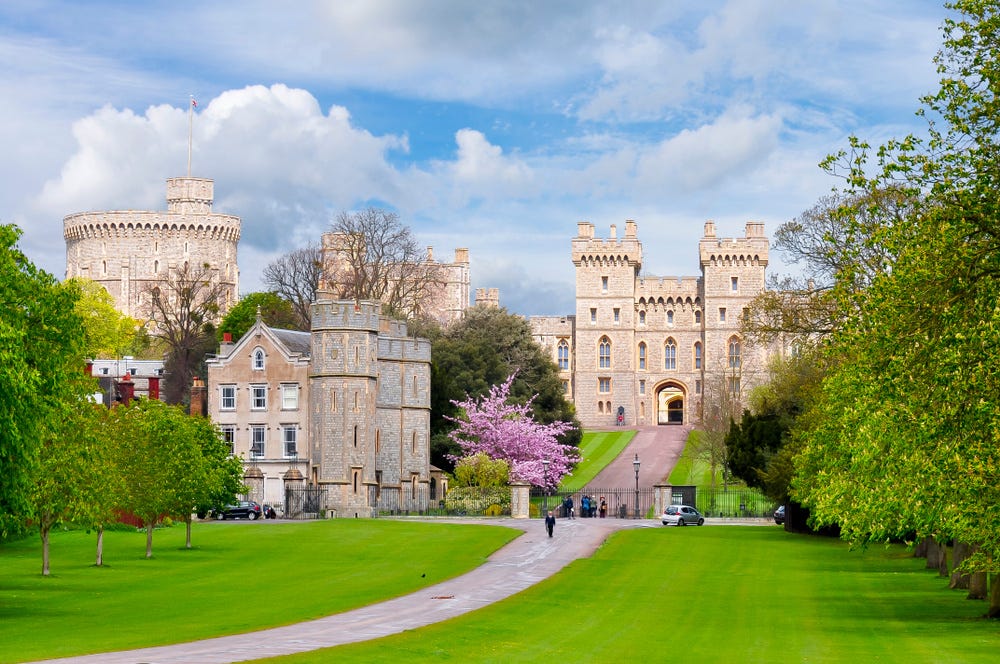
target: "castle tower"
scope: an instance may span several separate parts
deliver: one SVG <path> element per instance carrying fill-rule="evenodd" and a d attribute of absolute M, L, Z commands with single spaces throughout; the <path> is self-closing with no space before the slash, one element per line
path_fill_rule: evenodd
<path fill-rule="evenodd" d="M 330 293 L 321 291 L 312 307 L 312 339 L 310 383 L 310 436 L 313 443 L 312 482 L 328 489 L 327 504 L 341 516 L 372 516 L 371 509 L 375 505 L 377 488 L 375 437 L 377 427 L 375 419 L 378 382 L 378 340 L 380 304 L 372 301 L 351 302 L 331 299 Z"/>
<path fill-rule="evenodd" d="M 572 240 L 572 260 L 576 270 L 576 366 L 574 401 L 582 423 L 599 422 L 610 425 L 621 408 L 631 418 L 635 402 L 635 372 L 633 352 L 635 335 L 635 286 L 642 264 L 642 246 L 637 237 L 635 222 L 627 220 L 624 238 L 617 238 L 617 228 L 612 224 L 609 239 L 594 239 L 594 225 L 586 221 L 578 224 L 578 236 Z"/>
<path fill-rule="evenodd" d="M 214 182 L 210 179 L 183 177 L 167 180 L 167 211 L 106 211 L 75 213 L 64 218 L 64 238 L 66 245 L 66 278 L 83 277 L 100 283 L 114 298 L 116 308 L 125 314 L 141 320 L 149 318 L 151 288 L 167 281 L 173 272 L 186 264 L 209 265 L 212 280 L 221 283 L 224 288 L 220 317 L 238 300 L 239 284 L 237 247 L 241 232 L 241 220 L 237 216 L 213 213 Z"/>

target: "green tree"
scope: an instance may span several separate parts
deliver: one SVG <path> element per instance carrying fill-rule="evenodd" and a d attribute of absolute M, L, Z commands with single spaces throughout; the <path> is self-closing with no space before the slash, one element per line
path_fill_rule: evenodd
<path fill-rule="evenodd" d="M 461 487 L 497 488 L 507 487 L 509 482 L 509 463 L 503 459 L 493 459 L 483 451 L 462 458 L 455 464 L 454 479 L 456 488 Z"/>
<path fill-rule="evenodd" d="M 114 298 L 99 284 L 91 280 L 77 277 L 71 280 L 80 290 L 81 295 L 76 305 L 76 311 L 82 319 L 84 330 L 83 350 L 89 358 L 115 358 L 142 353 L 148 344 L 148 339 L 140 323 L 136 320 L 119 312 L 114 305 Z"/>
<path fill-rule="evenodd" d="M 240 339 L 255 323 L 259 312 L 262 321 L 268 326 L 281 329 L 309 330 L 300 326 L 298 317 L 293 310 L 291 303 L 272 292 L 255 292 L 243 296 L 238 304 L 231 308 L 222 320 L 219 326 L 219 340 L 223 333 L 231 333 L 234 341 Z"/>
<path fill-rule="evenodd" d="M 81 382 L 73 379 L 80 376 L 83 366 L 83 326 L 74 306 L 80 295 L 79 288 L 72 284 L 60 284 L 50 275 L 36 268 L 17 247 L 20 230 L 12 225 L 0 225 L 0 362 L 3 366 L 0 376 L 0 519 L 0 537 L 20 527 L 25 516 L 30 513 L 30 489 L 43 437 L 43 425 L 58 409 L 58 404 L 78 399 Z"/>
<path fill-rule="evenodd" d="M 1000 208 L 1000 102 L 1000 7 L 996 1 L 968 0 L 947 4 L 957 15 L 944 21 L 944 44 L 936 59 L 942 79 L 937 93 L 924 97 L 921 113 L 930 119 L 927 141 L 911 136 L 888 142 L 873 152 L 865 142 L 852 138 L 850 149 L 828 159 L 826 168 L 844 177 L 849 193 L 876 192 L 890 187 L 904 191 L 911 204 L 903 223 L 882 225 L 877 235 L 893 258 L 890 267 L 862 289 L 852 291 L 850 280 L 840 278 L 839 327 L 827 342 L 832 367 L 815 402 L 794 433 L 800 447 L 792 493 L 810 508 L 817 524 L 839 523 L 844 536 L 861 543 L 909 534 L 941 541 L 952 539 L 976 545 L 976 552 L 964 561 L 965 569 L 993 575 L 990 615 L 1000 614 L 1000 492 L 995 469 L 1000 466 L 1000 450 L 994 437 L 1000 423 L 995 401 L 1000 385 L 996 349 L 1000 347 Z"/>

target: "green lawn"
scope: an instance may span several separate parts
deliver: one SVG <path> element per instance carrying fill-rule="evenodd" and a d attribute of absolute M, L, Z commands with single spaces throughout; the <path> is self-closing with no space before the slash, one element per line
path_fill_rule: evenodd
<path fill-rule="evenodd" d="M 787 534 L 778 527 L 712 526 L 699 528 L 649 528 L 618 533 L 590 559 L 578 561 L 556 576 L 505 601 L 453 620 L 384 639 L 274 660 L 287 664 L 338 661 L 391 662 L 831 662 L 996 662 L 1000 648 L 1000 630 L 996 623 L 979 619 L 986 604 L 967 600 L 900 547 L 853 552 L 838 540 Z"/>
<path fill-rule="evenodd" d="M 633 430 L 617 430 L 602 432 L 585 432 L 579 445 L 581 460 L 574 470 L 572 475 L 565 477 L 560 487 L 560 491 L 576 491 L 582 488 L 619 455 L 637 433 Z"/>
<path fill-rule="evenodd" d="M 704 434 L 698 430 L 692 430 L 689 434 L 687 443 L 673 470 L 666 481 L 673 485 L 711 486 L 712 477 L 711 469 L 709 464 L 695 457 L 694 448 L 698 437 Z M 716 485 L 721 486 L 722 482 L 721 469 L 717 469 Z"/>
<path fill-rule="evenodd" d="M 519 534 L 508 528 L 394 521 L 344 519 L 289 524 L 264 522 L 195 523 L 192 550 L 184 550 L 184 526 L 158 530 L 154 537 L 154 559 L 145 559 L 145 534 L 133 531 L 111 532 L 105 534 L 105 568 L 94 568 L 95 535 L 81 532 L 57 532 L 52 537 L 52 577 L 41 577 L 40 543 L 37 537 L 0 545 L 0 662 L 12 662 L 185 641 L 291 623 L 327 615 L 407 593 L 460 574 L 483 563 L 491 553 Z"/>

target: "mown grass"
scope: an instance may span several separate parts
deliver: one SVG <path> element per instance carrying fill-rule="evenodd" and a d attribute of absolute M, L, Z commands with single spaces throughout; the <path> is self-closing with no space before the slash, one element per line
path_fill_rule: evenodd
<path fill-rule="evenodd" d="M 707 527 L 699 528 L 644 528 L 617 534 L 591 558 L 575 562 L 558 575 L 507 600 L 459 618 L 387 638 L 268 661 L 297 664 L 337 661 L 390 662 L 775 662 L 995 662 L 1000 651 L 1000 628 L 981 618 L 985 603 L 968 601 L 901 547 L 852 552 L 839 540 L 788 534 L 778 527 Z"/>
<path fill-rule="evenodd" d="M 576 491 L 584 487 L 601 471 L 618 456 L 625 447 L 629 444 L 636 434 L 635 430 L 617 430 L 602 432 L 584 432 L 579 448 L 581 460 L 574 469 L 572 475 L 567 476 L 561 484 L 559 490 L 569 492 Z"/>
<path fill-rule="evenodd" d="M 667 482 L 673 485 L 711 486 L 712 482 L 712 473 L 709 464 L 697 458 L 696 451 L 699 437 L 705 434 L 698 430 L 692 430 L 689 434 L 685 447 L 674 468 L 667 478 Z M 721 469 L 716 469 L 716 484 L 721 486 Z"/>
<path fill-rule="evenodd" d="M 340 612 L 417 590 L 472 569 L 519 533 L 507 528 L 435 523 L 345 519 L 302 523 L 240 522 L 195 523 L 192 550 L 184 549 L 184 526 L 157 530 L 154 539 L 154 559 L 145 559 L 145 533 L 130 531 L 105 533 L 105 567 L 94 567 L 95 535 L 77 531 L 52 534 L 52 577 L 41 577 L 41 548 L 37 537 L 0 545 L 0 662 L 13 662 L 180 642 L 292 623 Z"/>

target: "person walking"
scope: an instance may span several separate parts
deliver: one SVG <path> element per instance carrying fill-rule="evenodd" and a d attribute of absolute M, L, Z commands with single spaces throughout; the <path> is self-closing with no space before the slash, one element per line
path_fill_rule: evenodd
<path fill-rule="evenodd" d="M 549 538 L 553 537 L 553 533 L 554 527 L 556 520 L 552 511 L 550 510 L 545 518 L 545 527 Z"/>

